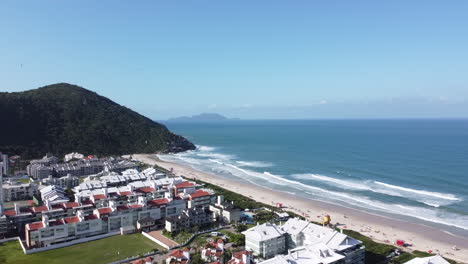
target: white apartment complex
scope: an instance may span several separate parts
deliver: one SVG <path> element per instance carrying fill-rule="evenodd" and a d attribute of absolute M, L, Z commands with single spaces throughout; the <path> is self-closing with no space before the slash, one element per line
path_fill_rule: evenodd
<path fill-rule="evenodd" d="M 286 240 L 285 233 L 278 225 L 267 223 L 263 223 L 265 224 L 258 225 L 247 230 L 242 232 L 245 236 L 246 241 L 245 247 L 247 251 L 252 251 L 259 256 L 266 259 L 273 257 L 278 254 L 283 254 L 286 250 Z"/>
<path fill-rule="evenodd" d="M 363 264 L 365 257 L 365 250 L 361 242 L 330 228 L 321 226 L 296 218 L 290 218 L 284 225 L 280 226 L 273 224 L 266 224 L 254 227 L 244 232 L 246 236 L 246 249 L 251 250 L 256 254 L 265 259 L 284 253 L 286 249 L 290 250 L 288 255 L 284 255 L 278 256 L 270 262 L 264 262 L 269 264 L 284 263 L 324 263 Z M 270 237 L 279 238 L 281 234 L 284 244 L 279 244 L 281 240 L 270 241 Z"/>
<path fill-rule="evenodd" d="M 12 201 L 31 199 L 32 199 L 33 195 L 38 195 L 39 191 L 38 190 L 38 185 L 37 185 L 33 183 L 25 183 L 13 181 L 9 181 L 5 182 L 1 185 L 3 189 L 3 200 L 7 202 Z"/>

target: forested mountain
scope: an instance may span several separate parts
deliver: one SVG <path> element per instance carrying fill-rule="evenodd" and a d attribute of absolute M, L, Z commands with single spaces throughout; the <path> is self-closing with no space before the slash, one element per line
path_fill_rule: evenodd
<path fill-rule="evenodd" d="M 63 83 L 59 83 L 24 92 L 0 93 L 0 150 L 7 153 L 21 155 L 26 158 L 38 157 L 48 152 L 59 155 L 76 151 L 86 154 L 113 155 L 136 153 L 169 152 L 178 152 L 196 148 L 193 144 L 184 138 L 172 133 L 163 125 L 149 119 L 96 93 L 74 85 Z"/>

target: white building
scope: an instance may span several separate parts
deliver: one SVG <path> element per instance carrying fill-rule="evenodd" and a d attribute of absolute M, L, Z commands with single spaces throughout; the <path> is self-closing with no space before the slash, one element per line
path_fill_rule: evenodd
<path fill-rule="evenodd" d="M 64 157 L 64 161 L 67 162 L 73 159 L 83 159 L 84 157 L 84 155 L 76 152 L 71 152 L 73 153 L 66 154 Z"/>
<path fill-rule="evenodd" d="M 330 228 L 318 225 L 296 218 L 290 218 L 281 228 L 286 234 L 288 248 L 292 249 L 298 247 L 314 246 L 319 244 L 323 244 L 337 253 L 344 256 L 344 263 L 355 264 L 359 264 L 364 263 L 365 255 L 365 249 L 361 241 L 357 240 Z"/>
<path fill-rule="evenodd" d="M 337 253 L 332 249 L 322 243 L 317 244 L 303 247 L 296 248 L 292 250 L 289 250 L 287 255 L 278 255 L 271 259 L 259 263 L 262 264 L 339 264 L 344 263 L 344 256 Z"/>
<path fill-rule="evenodd" d="M 225 201 L 223 196 L 217 196 L 217 200 L 215 204 L 210 204 L 209 208 L 213 213 L 213 218 L 220 220 L 227 223 L 235 222 L 239 222 L 240 221 L 241 211 L 240 209 L 234 206 L 233 202 L 230 203 Z"/>
<path fill-rule="evenodd" d="M 279 254 L 283 254 L 286 250 L 286 243 L 285 232 L 281 228 L 274 224 L 264 223 L 264 224 L 253 227 L 243 232 L 246 240 L 245 249 L 249 251 L 253 251 L 257 255 L 263 258 L 267 259 Z"/>
<path fill-rule="evenodd" d="M 37 195 L 38 193 L 38 187 L 36 184 L 32 183 L 25 183 L 10 181 L 2 183 L 3 193 L 3 200 L 8 202 L 9 201 L 32 199 L 33 195 Z"/>
<path fill-rule="evenodd" d="M 80 183 L 80 181 L 78 177 L 68 174 L 68 175 L 63 177 L 57 178 L 55 178 L 51 176 L 42 180 L 42 183 L 45 185 L 55 185 L 65 189 L 72 188 L 79 185 Z"/>
<path fill-rule="evenodd" d="M 403 264 L 449 264 L 449 262 L 447 261 L 439 255 L 435 255 L 437 256 L 433 256 L 421 258 L 415 258 Z"/>

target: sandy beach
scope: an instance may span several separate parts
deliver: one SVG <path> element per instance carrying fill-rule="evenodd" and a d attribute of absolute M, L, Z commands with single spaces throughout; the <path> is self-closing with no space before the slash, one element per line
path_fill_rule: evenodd
<path fill-rule="evenodd" d="M 372 238 L 376 241 L 389 244 L 394 244 L 397 239 L 401 239 L 412 245 L 409 249 L 411 250 L 430 251 L 464 263 L 468 263 L 468 238 L 455 236 L 432 227 L 393 219 L 327 203 L 305 199 L 290 194 L 261 187 L 253 184 L 243 183 L 196 170 L 179 164 L 162 161 L 157 158 L 154 154 L 136 154 L 132 155 L 133 159 L 152 165 L 157 165 L 168 170 L 172 169 L 175 175 L 182 176 L 186 178 L 201 180 L 224 188 L 251 198 L 257 201 L 272 205 L 280 202 L 286 207 L 285 210 L 292 211 L 298 214 L 306 216 L 310 221 L 320 221 L 325 214 L 330 214 L 333 223 L 340 223 L 341 228 L 349 229 L 360 232 L 365 235 Z M 455 245 L 457 249 L 453 249 Z"/>

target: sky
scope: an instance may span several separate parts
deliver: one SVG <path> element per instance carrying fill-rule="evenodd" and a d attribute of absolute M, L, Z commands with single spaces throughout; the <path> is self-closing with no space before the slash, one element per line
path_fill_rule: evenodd
<path fill-rule="evenodd" d="M 248 119 L 383 118 L 468 118 L 468 1 L 416 1 L 337 1 L 333 0 L 321 1 L 242 1 L 199 0 L 195 1 L 90 1 L 6 0 L 0 2 L 0 91 L 14 92 L 32 89 L 59 82 L 76 84 L 98 93 L 154 119 L 161 120 L 172 117 L 210 112 Z"/>

